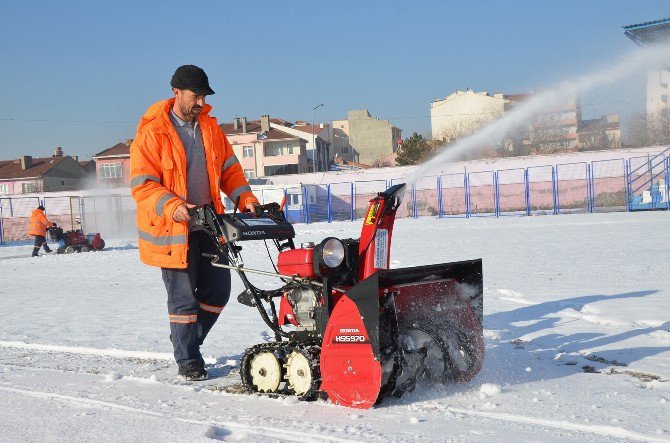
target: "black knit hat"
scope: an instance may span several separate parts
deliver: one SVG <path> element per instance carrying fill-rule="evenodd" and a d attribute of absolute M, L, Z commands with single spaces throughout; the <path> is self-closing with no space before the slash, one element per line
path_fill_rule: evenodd
<path fill-rule="evenodd" d="M 171 79 L 171 86 L 178 89 L 187 89 L 199 95 L 211 95 L 216 93 L 209 87 L 208 78 L 204 70 L 194 65 L 184 65 L 177 68 Z"/>
<path fill-rule="evenodd" d="M 44 206 L 40 204 L 37 208 L 38 209 L 44 211 L 45 209 L 45 207 Z"/>

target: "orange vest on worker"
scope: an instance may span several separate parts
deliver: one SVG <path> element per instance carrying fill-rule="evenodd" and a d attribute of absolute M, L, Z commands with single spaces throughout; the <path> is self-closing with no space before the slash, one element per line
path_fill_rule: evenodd
<path fill-rule="evenodd" d="M 44 211 L 38 209 L 34 209 L 31 214 L 30 218 L 28 234 L 32 236 L 46 236 L 47 227 L 51 226 L 53 223 L 46 218 Z"/>
<path fill-rule="evenodd" d="M 140 257 L 143 262 L 150 265 L 168 268 L 187 268 L 188 223 L 173 221 L 173 215 L 177 207 L 186 202 L 187 188 L 186 173 L 187 167 L 185 149 L 169 117 L 169 113 L 174 103 L 174 98 L 155 103 L 147 111 L 138 124 L 136 136 L 130 148 L 131 193 L 137 204 L 137 221 Z M 224 213 L 220 191 L 224 192 L 233 201 L 239 200 L 240 211 L 249 203 L 258 203 L 245 177 L 241 166 L 229 142 L 214 117 L 209 116 L 211 106 L 205 105 L 198 116 L 205 152 L 212 204 L 218 213 Z"/>

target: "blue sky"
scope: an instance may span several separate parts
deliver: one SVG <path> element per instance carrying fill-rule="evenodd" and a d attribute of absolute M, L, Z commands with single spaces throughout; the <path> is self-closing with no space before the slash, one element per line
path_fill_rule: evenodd
<path fill-rule="evenodd" d="M 5 159 L 26 155 L 50 156 L 56 146 L 62 146 L 65 153 L 86 158 L 134 135 L 136 123 L 149 105 L 170 95 L 169 80 L 176 66 L 193 63 L 205 68 L 216 94 L 208 99 L 220 121 L 230 121 L 235 115 L 257 120 L 262 113 L 291 120 L 311 120 L 313 106 L 325 103 L 316 113 L 317 122 L 346 118 L 347 110 L 367 108 L 373 116 L 390 119 L 407 137 L 413 132 L 430 134 L 429 102 L 463 88 L 509 93 L 527 92 L 605 65 L 610 59 L 636 48 L 623 34 L 621 26 L 670 16 L 670 3 L 659 1 L 447 1 L 205 1 L 193 2 L 153 1 L 71 1 L 49 2 L 0 0 L 0 86 L 0 158 Z M 611 113 L 627 114 L 644 110 L 644 78 L 630 78 L 623 84 L 582 97 L 585 118 Z"/>

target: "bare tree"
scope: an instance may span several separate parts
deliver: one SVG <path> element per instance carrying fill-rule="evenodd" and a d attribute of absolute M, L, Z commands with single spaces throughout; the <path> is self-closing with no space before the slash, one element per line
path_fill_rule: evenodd
<path fill-rule="evenodd" d="M 634 147 L 639 147 L 657 145 L 670 144 L 670 116 L 663 114 L 650 114 L 652 115 L 637 114 L 630 118 L 628 124 L 628 130 L 627 145 Z"/>

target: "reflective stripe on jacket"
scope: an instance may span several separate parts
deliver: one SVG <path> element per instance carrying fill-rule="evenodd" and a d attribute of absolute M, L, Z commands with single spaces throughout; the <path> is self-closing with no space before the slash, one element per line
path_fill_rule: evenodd
<path fill-rule="evenodd" d="M 53 223 L 46 218 L 44 211 L 38 209 L 34 209 L 31 214 L 30 219 L 29 225 L 28 234 L 32 236 L 42 236 L 46 237 L 47 227 L 51 226 Z"/>
<path fill-rule="evenodd" d="M 173 98 L 158 102 L 151 106 L 139 122 L 136 136 L 130 148 L 131 180 L 131 193 L 137 204 L 137 225 L 139 233 L 140 258 L 145 264 L 169 268 L 186 268 L 188 244 L 188 223 L 173 221 L 173 215 L 178 206 L 186 202 L 186 157 L 183 145 L 169 117 L 169 112 L 175 102 Z M 239 210 L 243 209 L 249 203 L 258 203 L 228 140 L 215 119 L 209 115 L 212 106 L 205 105 L 198 117 L 204 146 L 212 203 L 218 213 L 223 213 L 224 209 L 220 194 L 221 190 L 235 202 L 239 196 Z"/>

